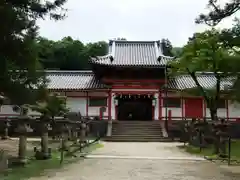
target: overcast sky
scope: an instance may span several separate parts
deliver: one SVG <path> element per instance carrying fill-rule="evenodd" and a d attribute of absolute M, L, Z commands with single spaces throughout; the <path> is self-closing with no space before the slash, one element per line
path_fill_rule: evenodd
<path fill-rule="evenodd" d="M 124 37 L 130 40 L 158 40 L 162 38 L 168 38 L 174 46 L 181 46 L 186 43 L 187 39 L 195 32 L 204 30 L 207 26 L 197 25 L 194 22 L 195 18 L 202 12 L 206 11 L 206 5 L 208 0 L 68 0 L 68 2 L 65 6 L 68 10 L 66 19 L 58 22 L 47 20 L 39 21 L 40 29 L 40 35 L 54 40 L 58 40 L 66 36 L 71 36 L 75 39 L 78 39 L 84 42 L 92 42 L 104 40 L 107 41 L 114 38 L 120 37 Z M 232 22 L 229 18 L 222 23 L 221 22 L 220 27 L 226 27 L 231 26 Z"/>

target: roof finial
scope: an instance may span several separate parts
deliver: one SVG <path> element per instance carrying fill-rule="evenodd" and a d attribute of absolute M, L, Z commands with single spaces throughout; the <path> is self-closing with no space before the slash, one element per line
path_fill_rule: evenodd
<path fill-rule="evenodd" d="M 155 40 L 154 44 L 156 53 L 156 57 L 159 58 L 160 54 L 159 55 L 159 50 L 157 42 Z"/>

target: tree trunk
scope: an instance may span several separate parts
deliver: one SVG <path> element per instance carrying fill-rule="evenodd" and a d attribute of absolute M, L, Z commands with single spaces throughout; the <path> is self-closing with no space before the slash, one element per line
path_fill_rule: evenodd
<path fill-rule="evenodd" d="M 214 152 L 212 153 L 217 155 L 221 152 L 219 150 L 220 148 L 220 139 L 218 135 L 214 135 L 214 145 L 213 143 L 214 147 Z"/>
<path fill-rule="evenodd" d="M 215 108 L 210 108 L 210 112 L 211 120 L 213 121 L 217 121 L 218 119 L 217 113 L 217 109 Z"/>
<path fill-rule="evenodd" d="M 86 129 L 87 125 L 84 123 L 81 124 L 80 137 L 80 144 L 81 146 L 85 144 L 86 140 Z"/>
<path fill-rule="evenodd" d="M 23 134 L 19 136 L 19 147 L 18 156 L 20 163 L 21 163 L 25 164 L 26 162 L 26 151 L 27 143 L 27 139 L 26 135 L 23 135 Z"/>

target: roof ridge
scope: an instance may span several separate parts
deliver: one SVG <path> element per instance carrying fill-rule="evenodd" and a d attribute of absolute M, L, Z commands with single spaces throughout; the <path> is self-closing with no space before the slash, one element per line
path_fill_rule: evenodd
<path fill-rule="evenodd" d="M 109 40 L 109 44 L 113 43 L 111 42 L 122 43 L 151 43 L 160 42 L 160 40 L 146 41 L 142 40 L 138 41 L 134 40 Z"/>

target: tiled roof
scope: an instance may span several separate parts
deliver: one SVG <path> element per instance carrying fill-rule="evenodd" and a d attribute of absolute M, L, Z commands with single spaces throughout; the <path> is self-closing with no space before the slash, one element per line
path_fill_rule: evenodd
<path fill-rule="evenodd" d="M 48 84 L 48 89 L 61 90 L 61 89 L 74 90 L 97 89 L 106 88 L 106 86 L 99 81 L 94 75 L 91 71 L 46 71 L 46 75 L 47 79 L 49 79 L 50 82 Z"/>
<path fill-rule="evenodd" d="M 182 75 L 169 79 L 168 84 L 168 88 L 172 89 L 176 89 L 180 90 L 187 89 L 196 88 L 197 86 L 194 81 L 190 75 Z M 198 81 L 202 87 L 203 87 L 206 89 L 211 89 L 215 87 L 216 85 L 216 80 L 215 76 L 211 73 L 199 73 L 197 76 Z M 232 87 L 232 86 L 234 82 L 235 78 L 231 77 L 223 79 L 222 80 L 220 86 L 221 91 L 222 90 L 226 90 Z"/>
<path fill-rule="evenodd" d="M 46 71 L 46 75 L 47 77 L 50 81 L 48 85 L 48 89 L 61 90 L 84 90 L 97 89 L 108 88 L 107 85 L 102 84 L 95 76 L 92 71 Z M 185 89 L 189 89 L 197 87 L 194 81 L 191 77 L 190 75 L 182 75 L 172 78 L 170 78 L 168 82 L 168 88 L 171 89 L 181 90 Z M 216 83 L 216 79 L 214 75 L 211 73 L 201 73 L 197 75 L 197 77 L 199 82 L 203 87 L 207 89 L 211 89 L 215 87 Z M 225 90 L 230 89 L 233 84 L 235 78 L 231 77 L 227 78 L 226 78 L 221 81 L 221 90 Z"/>
<path fill-rule="evenodd" d="M 118 40 L 116 41 L 110 41 L 109 46 L 109 54 L 105 56 L 101 56 L 97 57 L 91 59 L 91 63 L 98 64 L 116 66 L 140 66 L 149 67 L 164 66 L 170 60 L 174 58 L 170 57 L 167 57 L 162 54 L 161 45 L 160 46 L 160 41 L 130 41 Z"/>

